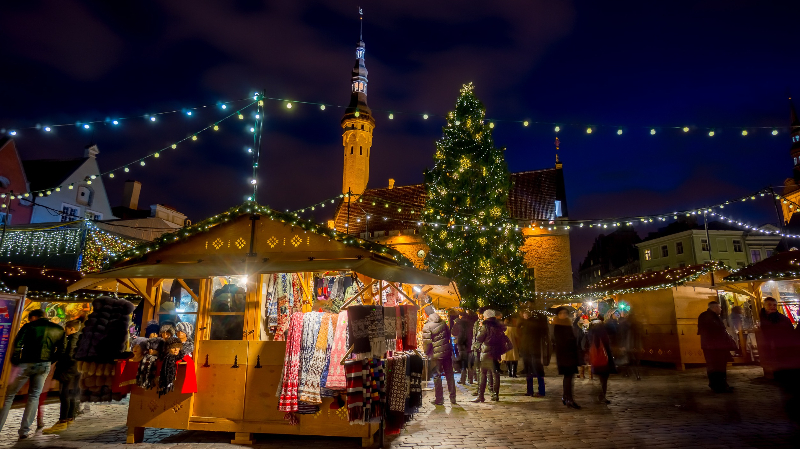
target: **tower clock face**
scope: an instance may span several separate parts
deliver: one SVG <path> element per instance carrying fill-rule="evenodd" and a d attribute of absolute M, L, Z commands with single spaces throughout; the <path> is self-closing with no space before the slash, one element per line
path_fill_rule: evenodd
<path fill-rule="evenodd" d="M 421 249 L 417 252 L 417 256 L 421 258 L 424 258 L 425 256 L 425 251 Z"/>

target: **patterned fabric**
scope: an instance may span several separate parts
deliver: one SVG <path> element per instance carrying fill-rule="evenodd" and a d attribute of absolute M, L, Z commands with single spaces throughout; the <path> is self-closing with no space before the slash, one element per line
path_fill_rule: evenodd
<path fill-rule="evenodd" d="M 324 365 L 320 382 L 320 386 L 323 387 L 327 384 L 327 379 L 330 369 L 331 353 L 333 346 L 336 328 L 337 316 L 333 314 L 328 314 L 326 320 L 322 323 L 327 326 L 327 341 Z M 320 395 L 325 396 L 332 396 L 332 394 L 327 394 L 323 391 Z M 331 393 L 331 390 L 327 391 Z"/>
<path fill-rule="evenodd" d="M 406 407 L 406 402 L 409 392 L 409 380 L 406 375 L 408 358 L 407 354 L 399 353 L 392 358 L 387 360 L 388 366 L 389 378 L 387 382 L 388 410 L 398 412 L 404 412 Z"/>
<path fill-rule="evenodd" d="M 405 305 L 400 307 L 405 311 L 406 326 L 403 342 L 403 346 L 405 350 L 412 350 L 417 348 L 417 316 L 418 306 L 414 305 Z"/>
<path fill-rule="evenodd" d="M 347 401 L 348 415 L 350 424 L 363 424 L 364 408 L 364 403 L 363 360 L 349 360 L 345 362 L 344 369 L 346 374 L 347 392 Z"/>
<path fill-rule="evenodd" d="M 331 351 L 328 375 L 324 386 L 329 389 L 342 390 L 346 388 L 346 381 L 344 367 L 340 362 L 348 350 L 347 342 L 348 330 L 348 311 L 341 311 L 338 316 L 333 344 Z"/>
<path fill-rule="evenodd" d="M 274 339 L 276 341 L 282 341 L 286 340 L 286 332 L 289 326 L 289 320 L 290 316 L 289 314 L 288 299 L 286 295 L 282 295 L 277 298 L 278 308 L 278 319 Z"/>
<path fill-rule="evenodd" d="M 268 325 L 270 329 L 275 329 L 278 325 L 278 320 L 279 312 L 276 291 L 278 274 L 270 274 L 267 292 L 267 303 L 266 310 L 268 318 Z"/>
<path fill-rule="evenodd" d="M 374 307 L 362 305 L 361 306 L 351 305 L 346 309 L 347 313 L 349 326 L 348 327 L 349 341 L 354 347 L 354 353 L 359 354 L 369 353 L 370 349 L 370 333 L 371 317 Z"/>
<path fill-rule="evenodd" d="M 307 393 L 311 380 L 310 376 L 317 338 L 320 329 L 321 319 L 323 314 L 318 312 L 311 312 L 303 315 L 303 326 L 301 342 L 301 350 L 300 358 L 298 400 L 302 395 Z"/>
<path fill-rule="evenodd" d="M 396 326 L 398 309 L 395 307 L 383 307 L 384 323 L 384 330 L 386 342 L 386 350 L 396 350 Z"/>
<path fill-rule="evenodd" d="M 147 353 L 139 364 L 136 379 L 136 385 L 147 390 L 151 389 L 155 387 L 155 382 L 157 362 L 157 356 L 148 354 Z"/>
<path fill-rule="evenodd" d="M 422 375 L 424 364 L 422 357 L 412 352 L 409 356 L 408 367 L 407 371 L 410 377 L 409 384 L 409 400 L 407 406 L 406 414 L 412 414 L 417 413 L 422 405 Z"/>
<path fill-rule="evenodd" d="M 289 336 L 287 340 L 284 364 L 284 368 L 281 383 L 281 389 L 278 410 L 286 412 L 296 412 L 298 409 L 298 398 L 299 374 L 302 336 L 304 317 L 302 313 L 296 313 L 291 316 L 289 331 Z"/>
<path fill-rule="evenodd" d="M 322 372 L 325 366 L 325 361 L 327 349 L 329 325 L 331 314 L 325 313 L 317 313 L 320 323 L 318 327 L 318 332 L 311 359 L 307 368 L 305 364 L 302 367 L 302 372 L 299 401 L 309 404 L 321 404 L 320 389 Z"/>

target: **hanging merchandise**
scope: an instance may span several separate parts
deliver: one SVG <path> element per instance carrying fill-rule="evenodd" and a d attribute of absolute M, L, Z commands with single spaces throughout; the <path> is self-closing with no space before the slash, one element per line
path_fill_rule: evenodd
<path fill-rule="evenodd" d="M 319 394 L 319 381 L 321 374 L 322 368 L 321 364 L 323 360 L 316 360 L 318 364 L 314 364 L 317 353 L 317 345 L 319 344 L 321 324 L 324 314 L 317 312 L 304 313 L 303 330 L 301 348 L 301 372 L 299 384 L 299 395 L 298 399 L 300 402 L 316 404 L 321 402 Z M 325 342 L 327 342 L 327 336 L 325 336 Z"/>
<path fill-rule="evenodd" d="M 303 313 L 298 312 L 293 314 L 290 319 L 289 330 L 286 346 L 284 365 L 280 387 L 281 385 L 278 410 L 286 412 L 285 420 L 292 420 L 290 413 L 298 411 L 298 397 L 300 361 L 304 319 Z"/>
<path fill-rule="evenodd" d="M 330 356 L 330 365 L 327 378 L 324 386 L 329 389 L 334 390 L 340 390 L 346 388 L 346 382 L 344 369 L 343 365 L 337 363 L 343 359 L 352 341 L 348 337 L 348 313 L 345 309 L 344 311 L 339 312 L 336 325 L 336 329 Z"/>

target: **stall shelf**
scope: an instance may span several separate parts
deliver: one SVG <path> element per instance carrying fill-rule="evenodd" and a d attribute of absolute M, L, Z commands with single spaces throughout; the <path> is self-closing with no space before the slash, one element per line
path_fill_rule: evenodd
<path fill-rule="evenodd" d="M 448 285 L 450 280 L 416 269 L 396 251 L 348 236 L 251 203 L 171 235 L 164 236 L 160 241 L 128 252 L 125 259 L 106 271 L 88 274 L 79 289 L 95 281 L 97 285 L 107 285 L 112 279 L 126 279 L 137 285 L 145 301 L 143 322 L 157 317 L 162 310 L 163 282 L 170 279 L 179 282 L 197 303 L 194 359 L 198 393 L 180 393 L 181 386 L 160 398 L 154 391 L 132 387 L 128 412 L 128 443 L 141 442 L 145 427 L 234 432 L 234 443 L 250 443 L 254 433 L 358 437 L 365 446 L 371 444 L 379 423 L 352 425 L 329 408 L 332 398 L 325 398 L 317 415 L 299 415 L 299 423 L 293 425 L 278 408 L 277 392 L 283 367 L 286 341 L 263 341 L 264 281 L 271 273 L 297 273 L 303 281 L 302 300 L 310 304 L 313 299 L 309 283 L 315 273 L 338 271 L 357 274 L 359 279 L 411 284 Z M 225 283 L 234 283 L 247 293 L 241 310 L 220 312 L 212 307 L 212 303 Z M 236 338 L 212 339 L 215 320 L 242 327 Z M 186 367 L 179 367 L 180 379 Z"/>

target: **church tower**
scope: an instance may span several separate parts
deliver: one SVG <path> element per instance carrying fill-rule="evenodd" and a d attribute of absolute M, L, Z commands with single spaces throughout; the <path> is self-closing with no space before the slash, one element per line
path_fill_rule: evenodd
<path fill-rule="evenodd" d="M 341 121 L 343 132 L 344 162 L 342 192 L 346 195 L 349 191 L 356 197 L 361 195 L 366 189 L 369 177 L 369 163 L 373 132 L 375 124 L 374 118 L 367 104 L 367 70 L 365 66 L 365 43 L 360 38 L 356 50 L 356 61 L 352 73 L 350 102 Z"/>
<path fill-rule="evenodd" d="M 794 164 L 795 179 L 797 179 L 800 174 L 800 120 L 799 120 L 793 103 L 791 98 L 789 97 L 791 114 L 791 125 L 790 130 L 792 143 L 790 151 Z"/>

